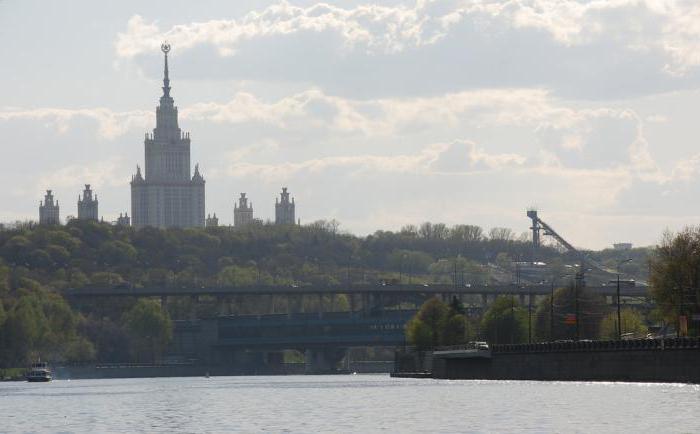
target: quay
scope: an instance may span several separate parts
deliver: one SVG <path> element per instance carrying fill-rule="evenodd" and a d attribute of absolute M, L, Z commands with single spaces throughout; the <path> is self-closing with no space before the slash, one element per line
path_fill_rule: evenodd
<path fill-rule="evenodd" d="M 700 338 L 669 338 L 613 341 L 582 341 L 503 345 L 496 345 L 481 354 L 472 349 L 454 347 L 432 351 L 401 350 L 396 353 L 394 376 L 416 378 L 508 380 L 568 381 L 599 381 L 700 383 Z"/>

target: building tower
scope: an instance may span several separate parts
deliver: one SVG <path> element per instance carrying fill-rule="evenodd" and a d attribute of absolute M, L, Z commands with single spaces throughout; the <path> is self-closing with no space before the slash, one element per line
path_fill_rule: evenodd
<path fill-rule="evenodd" d="M 85 184 L 85 189 L 84 189 L 82 198 L 78 195 L 78 219 L 83 220 L 91 220 L 98 221 L 98 202 L 96 194 L 93 199 L 93 193 L 90 188 L 90 184 Z"/>
<path fill-rule="evenodd" d="M 124 214 L 120 213 L 119 217 L 117 219 L 116 224 L 120 226 L 130 226 L 131 224 L 131 220 L 127 213 L 125 212 Z"/>
<path fill-rule="evenodd" d="M 248 198 L 246 197 L 246 193 L 240 193 L 240 197 L 237 204 L 234 202 L 234 227 L 241 227 L 249 224 L 253 222 L 253 209 L 252 202 L 248 203 Z"/>
<path fill-rule="evenodd" d="M 194 175 L 190 177 L 190 135 L 181 131 L 178 125 L 178 110 L 170 93 L 168 62 L 169 44 L 165 43 L 160 46 L 164 56 L 164 65 L 163 94 L 160 98 L 160 103 L 156 110 L 156 126 L 151 134 L 145 133 L 145 167 L 143 175 L 138 165 L 136 174 L 132 177 L 131 190 L 132 222 L 137 229 L 147 226 L 160 227 L 205 227 L 205 181 L 199 171 L 198 165 L 195 165 Z"/>
<path fill-rule="evenodd" d="M 206 222 L 206 227 L 218 227 L 218 222 L 219 220 L 215 212 L 212 217 L 212 215 L 207 215 Z"/>
<path fill-rule="evenodd" d="M 276 199 L 275 210 L 275 224 L 290 225 L 295 225 L 295 205 L 294 198 L 292 198 L 290 203 L 289 191 L 288 193 L 287 188 L 283 186 L 280 199 Z"/>
<path fill-rule="evenodd" d="M 40 224 L 60 224 L 59 204 L 57 200 L 54 203 L 54 198 L 51 190 L 47 190 L 44 199 L 43 204 L 40 200 L 39 213 L 39 220 Z"/>

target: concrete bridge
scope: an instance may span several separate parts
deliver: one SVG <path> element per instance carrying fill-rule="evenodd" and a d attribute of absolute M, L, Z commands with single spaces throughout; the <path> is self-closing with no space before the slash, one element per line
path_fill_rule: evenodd
<path fill-rule="evenodd" d="M 107 286 L 87 286 L 79 288 L 71 288 L 64 290 L 63 294 L 69 298 L 102 297 L 118 297 L 205 296 L 249 295 L 302 295 L 325 294 L 371 294 L 394 295 L 398 294 L 453 295 L 477 295 L 486 296 L 509 295 L 549 295 L 552 287 L 548 284 L 521 285 L 511 284 L 481 285 L 425 284 L 403 284 L 362 284 L 328 285 L 257 285 L 235 286 L 159 286 L 137 287 L 127 285 Z M 620 290 L 622 297 L 647 297 L 648 287 L 623 285 Z M 616 285 L 586 286 L 587 290 L 603 296 L 612 296 L 616 294 Z"/>
<path fill-rule="evenodd" d="M 171 352 L 179 354 L 187 354 L 208 365 L 234 365 L 257 364 L 258 368 L 273 371 L 282 364 L 283 350 L 296 350 L 304 354 L 307 373 L 332 372 L 350 347 L 397 347 L 405 344 L 404 326 L 414 314 L 416 310 L 386 310 L 375 314 L 368 314 L 347 312 L 225 316 L 191 321 L 175 321 L 174 340 Z"/>

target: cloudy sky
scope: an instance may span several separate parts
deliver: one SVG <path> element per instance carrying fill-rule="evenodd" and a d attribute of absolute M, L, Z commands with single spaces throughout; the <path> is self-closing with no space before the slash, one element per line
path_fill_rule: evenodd
<path fill-rule="evenodd" d="M 154 125 L 162 77 L 161 40 L 173 44 L 170 63 L 172 94 L 180 110 L 180 127 L 191 132 L 193 162 L 198 162 L 207 181 L 207 213 L 216 212 L 223 224 L 232 223 L 233 202 L 241 191 L 252 197 L 257 217 L 271 218 L 279 188 L 287 185 L 297 201 L 297 214 L 304 223 L 323 218 L 340 220 L 342 228 L 361 235 L 425 220 L 510 227 L 519 233 L 528 230 L 525 208 L 536 205 L 544 219 L 579 247 L 600 248 L 622 240 L 645 246 L 657 242 L 664 230 L 700 223 L 700 2 L 693 0 L 508 0 L 332 2 L 298 1 L 68 1 L 0 0 L 0 184 L 0 221 L 36 218 L 44 189 L 52 188 L 62 206 L 62 215 L 76 214 L 76 198 L 84 183 L 92 184 L 100 199 L 100 213 L 107 221 L 130 209 L 128 183 L 137 164 L 143 165 L 143 137 Z"/>

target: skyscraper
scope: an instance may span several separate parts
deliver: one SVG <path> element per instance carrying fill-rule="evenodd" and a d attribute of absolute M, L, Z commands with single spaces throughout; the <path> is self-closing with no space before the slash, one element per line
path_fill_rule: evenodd
<path fill-rule="evenodd" d="M 275 224 L 291 225 L 295 224 L 295 205 L 294 198 L 290 199 L 289 192 L 287 191 L 287 187 L 282 187 L 281 198 L 276 199 L 275 210 Z"/>
<path fill-rule="evenodd" d="M 164 54 L 164 65 L 163 94 L 160 99 L 160 103 L 156 110 L 156 125 L 152 134 L 146 133 L 145 142 L 145 169 L 143 175 L 139 166 L 136 174 L 132 177 L 131 186 L 132 224 L 138 228 L 146 226 L 163 227 L 203 227 L 205 223 L 205 181 L 199 171 L 198 165 L 195 165 L 194 175 L 190 177 L 190 134 L 182 132 L 178 125 L 178 110 L 170 93 L 168 61 L 169 44 L 165 43 L 160 47 Z"/>
<path fill-rule="evenodd" d="M 59 205 L 57 199 L 54 203 L 54 198 L 51 190 L 47 190 L 44 199 L 43 204 L 40 200 L 39 214 L 39 218 L 40 224 L 60 224 L 60 220 Z"/>
<path fill-rule="evenodd" d="M 253 222 L 253 211 L 252 202 L 248 203 L 248 198 L 246 197 L 246 193 L 241 193 L 237 204 L 234 202 L 234 227 L 240 227 L 249 224 Z"/>
<path fill-rule="evenodd" d="M 98 202 L 96 194 L 93 199 L 93 193 L 90 188 L 90 184 L 85 184 L 85 190 L 84 188 L 82 199 L 79 195 L 78 200 L 78 219 L 83 220 L 91 220 L 98 221 Z"/>

